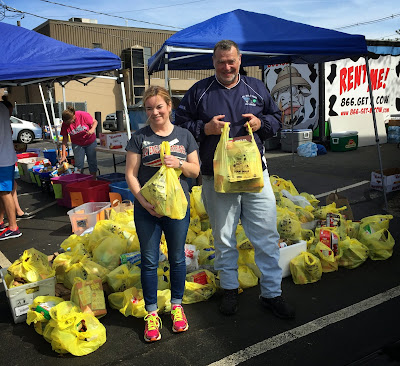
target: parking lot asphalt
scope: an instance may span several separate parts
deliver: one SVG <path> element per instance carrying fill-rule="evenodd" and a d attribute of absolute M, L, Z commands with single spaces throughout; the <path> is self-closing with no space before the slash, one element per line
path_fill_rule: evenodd
<path fill-rule="evenodd" d="M 108 309 L 108 313 L 101 321 L 107 329 L 107 342 L 95 352 L 84 357 L 59 356 L 44 339 L 26 324 L 14 324 L 6 296 L 0 284 L 0 331 L 1 337 L 0 362 L 5 365 L 61 365 L 73 363 L 77 365 L 235 365 L 241 363 L 248 365 L 395 365 L 400 363 L 400 192 L 387 193 L 388 210 L 385 210 L 382 193 L 368 188 L 371 172 L 379 168 L 379 164 L 376 145 L 347 152 L 333 152 L 313 158 L 305 158 L 275 150 L 266 153 L 270 174 L 291 180 L 299 191 L 315 194 L 324 206 L 326 194 L 337 189 L 348 198 L 356 221 L 373 214 L 393 214 L 389 230 L 396 242 L 392 257 L 384 261 L 368 260 L 358 268 L 351 270 L 340 267 L 338 271 L 323 274 L 321 281 L 306 285 L 295 285 L 290 276 L 282 280 L 283 296 L 296 307 L 296 319 L 288 321 L 277 319 L 258 303 L 259 287 L 247 289 L 240 295 L 239 312 L 230 318 L 218 313 L 219 292 L 208 301 L 184 306 L 191 328 L 184 334 L 173 334 L 169 314 L 163 315 L 162 341 L 147 345 L 143 340 L 143 320 L 124 316 L 116 310 Z M 18 195 L 21 206 L 31 212 L 36 212 L 32 219 L 18 221 L 23 235 L 19 238 L 0 242 L 0 250 L 11 263 L 26 249 L 34 247 L 49 255 L 57 251 L 61 242 L 71 234 L 71 227 L 66 208 L 57 205 L 53 197 L 41 191 L 32 184 L 19 181 Z M 381 148 L 383 168 L 400 167 L 400 150 L 393 144 L 383 144 Z M 98 154 L 100 173 L 106 174 L 114 171 L 112 157 L 106 154 Z M 29 145 L 36 148 L 52 147 L 51 143 L 39 141 Z M 123 173 L 124 168 L 122 163 L 116 170 Z M 118 162 L 124 157 L 117 157 Z"/>

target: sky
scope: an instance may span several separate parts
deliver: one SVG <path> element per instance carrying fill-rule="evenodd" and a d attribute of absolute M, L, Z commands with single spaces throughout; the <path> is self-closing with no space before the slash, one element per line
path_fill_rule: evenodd
<path fill-rule="evenodd" d="M 28 29 L 33 29 L 49 19 L 68 20 L 73 17 L 95 19 L 101 24 L 170 30 L 177 31 L 224 13 L 237 9 L 266 14 L 292 21 L 299 22 L 319 27 L 333 29 L 347 33 L 364 35 L 368 39 L 400 39 L 400 35 L 395 32 L 400 30 L 400 0 L 295 0 L 254 0 L 247 2 L 232 0 L 155 0 L 151 1 L 107 0 L 14 0 L 0 0 L 1 9 L 0 21 L 16 25 L 18 20 L 22 26 Z M 10 12 L 10 8 L 16 9 Z"/>

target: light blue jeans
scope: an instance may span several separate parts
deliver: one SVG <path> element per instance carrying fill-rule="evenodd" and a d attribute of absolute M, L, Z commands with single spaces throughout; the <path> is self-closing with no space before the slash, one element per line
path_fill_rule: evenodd
<path fill-rule="evenodd" d="M 97 145 L 96 139 L 93 143 L 85 146 L 75 145 L 77 144 L 72 144 L 73 154 L 74 152 L 75 165 L 81 173 L 83 171 L 85 154 L 86 154 L 89 167 L 89 172 L 92 174 L 97 173 L 97 162 L 96 151 L 95 149 Z"/>
<path fill-rule="evenodd" d="M 217 193 L 214 188 L 214 178 L 210 176 L 202 176 L 202 198 L 209 217 L 213 235 L 216 255 L 214 264 L 215 270 L 219 271 L 221 287 L 225 289 L 235 289 L 239 287 L 238 276 L 238 254 L 236 236 L 236 229 L 240 219 L 247 237 L 255 249 L 255 261 L 261 273 L 260 284 L 261 296 L 269 298 L 281 295 L 281 289 L 282 271 L 278 264 L 280 254 L 278 244 L 279 236 L 276 225 L 276 203 L 274 194 L 271 186 L 267 169 L 264 169 L 264 187 L 260 193 Z"/>

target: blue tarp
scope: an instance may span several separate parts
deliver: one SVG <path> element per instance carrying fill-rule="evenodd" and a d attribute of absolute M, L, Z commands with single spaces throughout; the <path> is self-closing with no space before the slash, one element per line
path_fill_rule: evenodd
<path fill-rule="evenodd" d="M 286 20 L 265 14 L 255 13 L 238 9 L 233 11 L 219 15 L 178 32 L 171 36 L 154 56 L 148 60 L 149 72 L 164 70 L 164 57 L 168 53 L 168 69 L 178 70 L 213 69 L 211 54 L 215 44 L 222 39 L 231 39 L 237 43 L 242 53 L 242 66 L 259 66 L 283 62 L 302 63 L 308 63 L 312 64 L 368 54 L 365 37 L 361 35 L 354 35 Z"/>
<path fill-rule="evenodd" d="M 0 22 L 0 29 L 1 39 L 0 52 L 2 55 L 0 59 L 0 78 L 1 82 L 8 81 L 18 81 L 50 77 L 58 77 L 89 73 L 97 73 L 103 71 L 119 69 L 121 66 L 121 61 L 118 56 L 108 51 L 101 49 L 94 49 L 82 48 L 59 41 L 33 31 L 20 27 Z"/>

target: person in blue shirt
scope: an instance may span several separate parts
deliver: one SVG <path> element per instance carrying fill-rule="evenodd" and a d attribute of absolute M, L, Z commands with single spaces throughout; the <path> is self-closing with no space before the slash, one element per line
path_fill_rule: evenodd
<path fill-rule="evenodd" d="M 199 151 L 201 163 L 202 185 L 202 198 L 209 217 L 213 235 L 216 255 L 214 265 L 220 276 L 220 284 L 224 291 L 219 310 L 226 315 L 236 314 L 238 307 L 238 253 L 235 232 L 240 219 L 247 237 L 255 248 L 255 261 L 261 273 L 260 284 L 261 293 L 260 300 L 262 305 L 271 310 L 273 314 L 281 318 L 294 318 L 295 314 L 294 310 L 283 298 L 281 289 L 282 271 L 278 264 L 279 259 L 278 234 L 276 224 L 276 205 L 275 198 L 270 182 L 263 146 L 263 142 L 281 129 L 279 110 L 262 81 L 240 74 L 241 55 L 237 44 L 230 40 L 222 40 L 215 45 L 212 57 L 216 75 L 199 81 L 186 93 L 175 115 L 175 124 L 188 129 L 200 144 Z M 250 125 L 262 158 L 264 186 L 260 193 L 219 193 L 214 190 L 213 158 L 224 124 L 229 123 L 231 138 L 248 134 L 246 126 L 247 121 Z"/>

